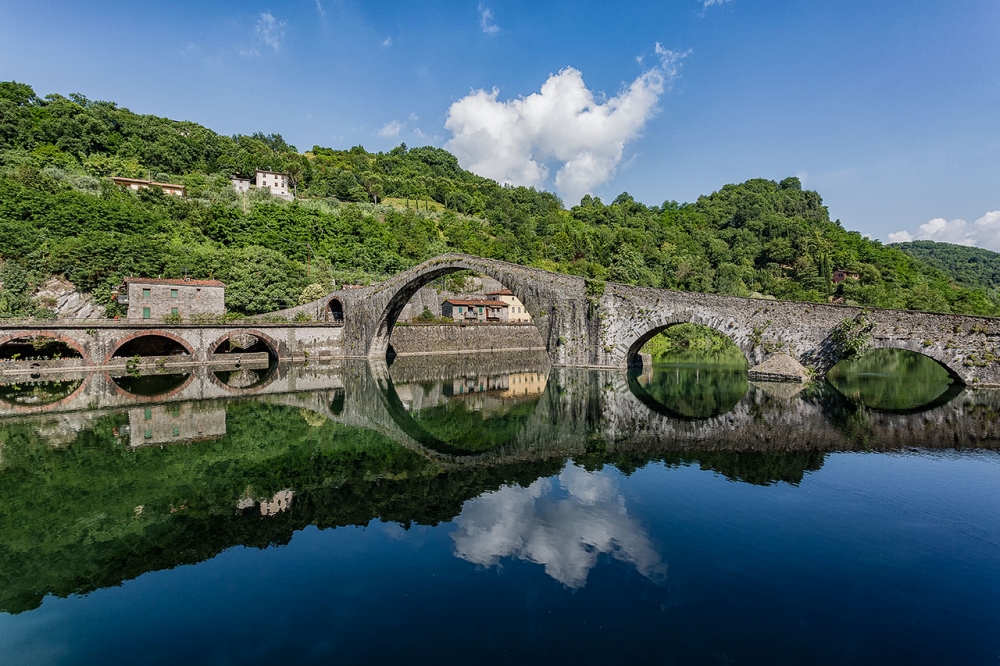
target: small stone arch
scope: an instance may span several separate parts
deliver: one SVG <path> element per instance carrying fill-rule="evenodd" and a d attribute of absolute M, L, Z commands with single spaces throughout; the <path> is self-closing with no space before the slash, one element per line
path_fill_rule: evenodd
<path fill-rule="evenodd" d="M 91 362 L 89 354 L 80 342 L 71 337 L 53 331 L 45 330 L 24 330 L 0 337 L 0 346 L 24 338 L 49 338 L 63 343 L 70 347 L 79 353 L 82 360 L 85 365 L 89 365 Z"/>
<path fill-rule="evenodd" d="M 340 298 L 334 297 L 327 302 L 326 311 L 331 322 L 336 325 L 343 325 L 345 316 L 344 305 Z"/>
<path fill-rule="evenodd" d="M 116 340 L 112 349 L 106 356 L 103 364 L 108 365 L 113 357 L 128 343 L 144 337 L 158 337 L 168 339 L 180 345 L 193 360 L 197 355 L 191 344 L 179 336 L 171 332 L 158 329 L 137 331 Z"/>
<path fill-rule="evenodd" d="M 209 346 L 208 351 L 209 358 L 215 354 L 220 345 L 236 335 L 248 334 L 255 337 L 268 348 L 269 353 L 276 359 L 282 358 L 280 352 L 281 348 L 280 344 L 270 336 L 257 329 L 234 329 L 220 336 Z"/>
<path fill-rule="evenodd" d="M 748 347 L 748 342 L 740 338 L 741 327 L 733 320 L 723 320 L 709 319 L 695 315 L 680 315 L 671 317 L 662 318 L 651 323 L 646 330 L 628 344 L 616 347 L 613 358 L 617 365 L 622 368 L 641 366 L 641 359 L 638 354 L 642 348 L 650 339 L 672 327 L 680 324 L 691 323 L 710 328 L 724 335 L 732 341 L 740 350 L 750 367 L 755 364 L 753 350 Z"/>
<path fill-rule="evenodd" d="M 957 358 L 947 350 L 941 348 L 937 345 L 926 346 L 922 343 L 911 339 L 883 338 L 874 338 L 873 349 L 897 349 L 909 351 L 931 358 L 944 368 L 954 380 L 964 386 L 970 383 L 970 378 L 965 368 Z"/>

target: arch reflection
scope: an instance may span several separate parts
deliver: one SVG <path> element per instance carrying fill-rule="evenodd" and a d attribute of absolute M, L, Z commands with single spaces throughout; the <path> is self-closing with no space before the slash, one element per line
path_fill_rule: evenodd
<path fill-rule="evenodd" d="M 117 377 L 112 377 L 113 382 L 121 389 L 130 394 L 143 397 L 153 397 L 162 396 L 173 392 L 184 386 L 192 377 L 191 373 L 178 373 L 174 374 L 150 374 L 138 376 L 128 375 Z"/>
<path fill-rule="evenodd" d="M 949 371 L 934 359 L 915 352 L 899 349 L 875 349 L 860 359 L 841 361 L 827 373 L 826 379 L 840 394 L 875 411 L 894 413 L 912 413 L 924 411 L 946 404 L 963 391 L 963 385 L 955 380 Z"/>
<path fill-rule="evenodd" d="M 686 420 L 708 419 L 731 411 L 747 392 L 749 386 L 745 363 L 726 358 L 695 357 L 686 362 L 676 358 L 670 363 L 655 363 L 650 368 L 628 370 L 627 377 L 630 391 L 652 411 L 670 418 Z"/>

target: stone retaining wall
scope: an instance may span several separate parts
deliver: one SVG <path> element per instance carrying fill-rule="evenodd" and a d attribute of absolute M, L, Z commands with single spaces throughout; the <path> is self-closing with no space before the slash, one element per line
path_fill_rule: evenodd
<path fill-rule="evenodd" d="M 425 355 L 461 352 L 483 352 L 545 350 L 545 346 L 535 326 L 530 324 L 431 325 L 397 325 L 393 330 L 390 343 L 398 356 Z"/>

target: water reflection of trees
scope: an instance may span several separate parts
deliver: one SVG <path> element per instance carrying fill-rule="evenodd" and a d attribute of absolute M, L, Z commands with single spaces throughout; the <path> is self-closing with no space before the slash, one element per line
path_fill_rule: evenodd
<path fill-rule="evenodd" d="M 294 532 L 310 525 L 325 527 L 368 524 L 372 520 L 431 525 L 455 519 L 466 501 L 506 486 L 529 487 L 538 480 L 558 474 L 566 464 L 565 456 L 513 463 L 457 468 L 426 458 L 372 431 L 304 420 L 299 408 L 244 401 L 225 404 L 227 433 L 218 439 L 183 447 L 130 448 L 128 439 L 117 436 L 128 419 L 127 413 L 113 413 L 98 419 L 65 448 L 57 451 L 30 421 L 0 424 L 0 611 L 17 613 L 37 606 L 46 594 L 66 596 L 117 584 L 146 572 L 202 561 L 233 545 L 264 547 L 288 542 Z M 753 454 L 611 454 L 594 450 L 576 461 L 591 471 L 613 464 L 629 473 L 655 460 L 671 464 L 698 464 L 736 479 L 752 482 L 796 481 L 818 462 L 806 455 L 758 457 Z M 296 498 L 282 511 L 262 513 L 258 505 L 283 494 Z"/>
<path fill-rule="evenodd" d="M 933 359 L 911 351 L 895 349 L 881 349 L 870 352 L 860 359 L 841 362 L 828 372 L 827 381 L 846 397 L 869 408 L 882 411 L 905 412 L 923 409 L 946 403 L 961 391 L 961 385 L 955 382 L 946 369 Z"/>
<path fill-rule="evenodd" d="M 714 363 L 683 363 L 657 364 L 645 371 L 629 370 L 629 385 L 635 395 L 654 411 L 673 418 L 690 419 L 705 419 L 725 413 L 733 409 L 746 393 L 748 384 L 745 362 L 719 359 Z"/>
<path fill-rule="evenodd" d="M 62 380 L 18 382 L 0 385 L 0 400 L 17 406 L 42 406 L 52 404 L 61 400 L 72 394 L 82 383 L 83 379 L 74 379 L 70 380 Z"/>

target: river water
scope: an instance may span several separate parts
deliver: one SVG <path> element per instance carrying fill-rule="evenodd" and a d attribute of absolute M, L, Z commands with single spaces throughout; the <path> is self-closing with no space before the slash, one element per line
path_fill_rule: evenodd
<path fill-rule="evenodd" d="M 553 369 L 535 355 L 398 359 L 389 367 L 358 362 L 146 377 L 81 375 L 0 380 L 0 662 L 14 664 L 496 663 L 827 664 L 993 664 L 1000 655 L 1000 393 L 957 388 L 942 369 L 920 357 L 893 354 L 835 369 L 828 381 L 807 386 L 749 383 L 744 367 L 715 359 L 683 358 L 630 373 Z"/>

